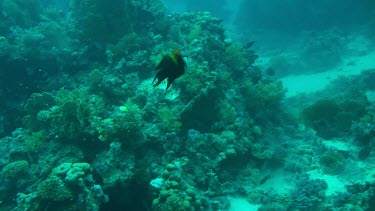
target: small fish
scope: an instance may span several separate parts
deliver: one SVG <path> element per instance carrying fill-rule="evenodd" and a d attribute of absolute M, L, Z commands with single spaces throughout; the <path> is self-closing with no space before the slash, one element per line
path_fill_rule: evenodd
<path fill-rule="evenodd" d="M 260 185 L 261 185 L 267 182 L 271 177 L 271 175 L 268 175 L 262 179 L 259 184 Z"/>
<path fill-rule="evenodd" d="M 178 78 L 184 74 L 186 69 L 186 63 L 184 60 L 180 50 L 177 49 L 172 51 L 173 52 L 169 55 L 165 55 L 160 62 L 156 67 L 157 72 L 152 82 L 153 86 L 154 87 L 158 86 L 161 82 L 167 79 L 167 83 L 166 92 L 174 80 Z M 154 85 L 154 82 L 157 78 L 157 81 Z"/>
<path fill-rule="evenodd" d="M 244 46 L 245 49 L 248 49 L 252 47 L 255 43 L 255 41 L 249 41 L 251 42 L 247 42 Z"/>
<path fill-rule="evenodd" d="M 275 72 L 274 68 L 270 67 L 266 69 L 265 72 L 268 76 L 275 76 Z"/>

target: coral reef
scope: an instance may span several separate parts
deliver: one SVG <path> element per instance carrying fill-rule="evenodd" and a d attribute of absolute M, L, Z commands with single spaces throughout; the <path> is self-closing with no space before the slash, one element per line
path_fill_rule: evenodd
<path fill-rule="evenodd" d="M 251 45 L 235 42 L 227 37 L 221 20 L 206 12 L 168 13 L 160 0 L 132 0 L 107 2 L 103 0 L 71 0 L 68 7 L 61 11 L 52 3 L 37 1 L 2 0 L 0 7 L 0 65 L 5 70 L 0 72 L 0 135 L 5 135 L 0 140 L 0 210 L 228 210 L 231 205 L 227 196 L 238 196 L 264 210 L 324 210 L 331 201 L 325 194 L 327 187 L 325 180 L 314 178 L 305 172 L 321 170 L 324 175 L 339 177 L 346 169 L 348 159 L 351 163 L 356 156 L 365 162 L 372 157 L 373 142 L 375 117 L 371 102 L 362 90 L 373 90 L 374 76 L 370 69 L 361 79 L 358 89 L 345 92 L 342 96 L 330 94 L 331 98 L 314 99 L 313 105 L 303 104 L 302 121 L 288 113 L 284 87 L 281 82 L 271 77 L 265 77 L 255 62 L 258 57 Z M 166 93 L 164 83 L 157 87 L 151 86 L 155 68 L 165 54 L 179 48 L 187 64 L 187 72 L 175 81 Z M 362 207 L 371 207 L 373 185 L 352 184 L 342 196 L 350 201 L 368 196 Z M 346 150 L 333 148 L 324 139 L 343 137 L 350 134 L 357 148 Z M 331 45 L 324 56 L 339 63 L 340 59 L 336 51 L 342 44 L 333 37 Z M 326 41 L 321 38 L 305 48 L 306 55 L 316 54 L 314 45 L 323 48 Z M 283 173 L 288 176 L 288 189 L 277 191 L 273 184 L 284 184 L 280 178 Z M 333 202 L 342 207 L 339 197 Z"/>
<path fill-rule="evenodd" d="M 88 81 L 84 74 L 69 72 L 81 84 L 78 88 L 72 80 L 65 80 L 63 88 L 56 92 L 33 93 L 24 105 L 26 114 L 23 118 L 25 130 L 20 138 L 25 144 L 25 151 L 35 154 L 35 159 L 44 160 L 43 151 L 48 152 L 55 147 L 50 143 L 79 147 L 78 155 L 71 155 L 64 159 L 58 156 L 52 160 L 54 165 L 61 164 L 55 169 L 49 164 L 42 168 L 45 180 L 38 183 L 36 191 L 18 195 L 19 207 L 43 207 L 50 202 L 75 201 L 82 193 L 90 203 L 77 205 L 81 207 L 92 206 L 96 209 L 103 200 L 92 199 L 92 184 L 84 180 L 93 173 L 100 178 L 104 193 L 109 192 L 110 202 L 109 207 L 117 203 L 143 204 L 139 198 L 136 202 L 119 202 L 115 193 L 124 187 L 149 186 L 152 177 L 163 177 L 164 181 L 155 197 L 146 198 L 148 206 L 158 210 L 202 210 L 212 207 L 224 209 L 229 205 L 219 200 L 211 200 L 209 195 L 216 195 L 215 191 L 226 191 L 220 185 L 220 181 L 232 180 L 236 177 L 227 169 L 232 161 L 240 166 L 250 162 L 251 158 L 244 159 L 248 153 L 261 163 L 273 158 L 273 150 L 256 138 L 266 130 L 259 118 L 248 120 L 248 116 L 264 111 L 266 106 L 271 110 L 278 110 L 283 91 L 277 82 L 266 82 L 257 74 L 253 74 L 256 69 L 253 65 L 256 56 L 254 52 L 226 38 L 220 20 L 205 12 L 195 13 L 173 14 L 167 17 L 161 17 L 163 10 L 156 0 L 146 6 L 132 1 L 118 2 L 101 8 L 103 1 L 72 1 L 70 5 L 71 12 L 64 23 L 63 16 L 55 16 L 54 21 L 38 23 L 33 29 L 21 29 L 17 31 L 20 43 L 26 43 L 29 35 L 32 42 L 41 42 L 44 38 L 58 47 L 68 42 L 68 52 L 72 52 L 71 44 L 75 38 L 88 38 L 79 44 L 82 50 L 72 53 L 82 60 L 76 66 L 89 73 Z M 148 79 L 153 76 L 152 69 L 167 51 L 184 46 L 183 52 L 192 59 L 188 63 L 188 74 L 177 80 L 165 96 L 159 88 L 151 89 Z M 80 162 L 81 152 L 90 160 L 90 170 L 75 168 L 75 162 Z M 27 58 L 38 57 L 45 54 L 41 45 L 38 52 L 24 51 Z M 252 82 L 243 87 L 230 84 L 249 76 Z M 144 33 L 141 26 L 153 27 L 160 34 Z M 61 30 L 69 35 L 64 40 L 56 32 Z M 164 167 L 161 162 L 154 163 L 155 159 L 173 163 Z M 114 20 L 112 28 L 105 22 L 113 16 Z M 131 10 L 120 15 L 116 13 L 138 7 L 137 13 Z M 56 54 L 60 62 L 65 63 L 63 54 Z M 45 91 L 56 86 L 41 84 Z M 117 8 L 114 13 L 106 14 L 109 7 Z M 12 49 L 5 39 L 3 43 L 4 49 Z M 95 65 L 83 65 L 89 60 L 95 60 Z M 239 100 L 240 95 L 249 95 L 249 99 Z M 135 161 L 138 156 L 143 156 L 142 161 Z M 138 20 L 139 14 L 148 16 Z M 55 192 L 53 187 L 63 187 Z M 94 52 L 102 58 L 93 57 Z M 62 30 L 62 26 L 68 27 L 67 31 Z M 121 28 L 115 25 L 129 25 Z M 26 206 L 25 201 L 33 202 Z M 71 188 L 78 184 L 78 189 Z M 100 146 L 106 146 L 106 151 Z"/>
<path fill-rule="evenodd" d="M 8 179 L 14 180 L 15 179 L 20 178 L 26 174 L 28 169 L 28 162 L 25 160 L 20 160 L 7 164 L 9 165 L 4 166 L 1 172 L 2 175 Z"/>
<path fill-rule="evenodd" d="M 16 210 L 29 209 L 50 209 L 50 203 L 54 203 L 53 208 L 55 210 L 99 210 L 100 204 L 105 202 L 106 198 L 102 191 L 101 187 L 95 184 L 95 181 L 90 173 L 92 171 L 89 164 L 85 163 L 63 163 L 60 165 L 53 169 L 51 174 L 44 180 L 39 183 L 35 191 L 27 194 L 19 193 L 17 197 L 17 205 Z"/>

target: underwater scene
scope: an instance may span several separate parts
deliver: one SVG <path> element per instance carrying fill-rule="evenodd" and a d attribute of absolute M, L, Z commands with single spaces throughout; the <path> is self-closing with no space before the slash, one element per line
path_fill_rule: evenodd
<path fill-rule="evenodd" d="M 0 211 L 375 211 L 375 0 L 317 0 L 313 1 L 289 0 L 5 0 L 0 0 Z"/>

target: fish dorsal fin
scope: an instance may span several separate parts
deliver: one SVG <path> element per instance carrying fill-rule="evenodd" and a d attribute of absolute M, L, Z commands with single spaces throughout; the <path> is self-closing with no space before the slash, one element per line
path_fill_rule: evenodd
<path fill-rule="evenodd" d="M 171 56 L 170 56 L 173 61 L 177 66 L 178 63 L 178 57 L 182 56 L 181 55 L 181 51 L 178 49 L 176 49 L 172 51 Z"/>
<path fill-rule="evenodd" d="M 176 65 L 178 64 L 177 57 L 178 56 L 172 53 L 171 56 L 170 56 L 173 61 Z"/>

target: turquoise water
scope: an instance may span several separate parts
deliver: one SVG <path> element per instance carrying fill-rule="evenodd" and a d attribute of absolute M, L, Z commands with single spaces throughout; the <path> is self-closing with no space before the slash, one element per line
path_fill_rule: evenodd
<path fill-rule="evenodd" d="M 375 210 L 375 155 L 373 151 L 375 138 L 375 4 L 370 0 L 352 1 L 263 1 L 251 0 L 221 1 L 117 0 L 68 0 L 64 1 L 32 0 L 0 0 L 0 210 L 54 210 L 205 211 L 229 210 L 234 211 L 318 211 Z"/>

